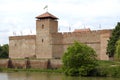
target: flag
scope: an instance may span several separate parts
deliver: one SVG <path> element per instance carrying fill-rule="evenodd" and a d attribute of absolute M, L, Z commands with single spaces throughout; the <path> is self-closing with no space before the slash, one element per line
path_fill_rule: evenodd
<path fill-rule="evenodd" d="M 49 8 L 48 7 L 48 5 L 46 5 L 43 9 Z"/>

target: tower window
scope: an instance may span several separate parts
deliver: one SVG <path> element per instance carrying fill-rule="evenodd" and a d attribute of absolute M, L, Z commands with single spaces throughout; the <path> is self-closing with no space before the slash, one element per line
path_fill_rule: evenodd
<path fill-rule="evenodd" d="M 17 46 L 17 44 L 13 45 L 16 46 Z"/>
<path fill-rule="evenodd" d="M 44 29 L 44 24 L 42 24 L 42 29 Z"/>
<path fill-rule="evenodd" d="M 42 38 L 42 43 L 44 41 Z"/>

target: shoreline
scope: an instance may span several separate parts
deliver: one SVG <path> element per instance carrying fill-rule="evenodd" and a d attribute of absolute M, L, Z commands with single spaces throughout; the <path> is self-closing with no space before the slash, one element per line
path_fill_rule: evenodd
<path fill-rule="evenodd" d="M 84 76 L 82 77 L 119 77 L 120 79 L 120 62 L 112 61 L 98 61 L 99 65 L 91 72 L 89 73 L 92 75 Z M 2 67 L 0 68 L 0 72 L 9 72 L 7 73 L 12 72 L 40 72 L 55 73 L 60 73 L 65 75 L 63 70 L 61 65 L 61 68 L 57 68 L 49 69 L 50 68 L 46 69 L 34 68 L 22 68 L 20 67 L 16 68 L 18 67 L 14 68 L 8 68 Z"/>
<path fill-rule="evenodd" d="M 63 69 L 30 69 L 32 68 L 28 69 L 20 69 L 8 68 L 0 68 L 0 72 L 48 72 L 53 73 L 51 72 L 58 73 L 63 73 L 62 70 Z"/>

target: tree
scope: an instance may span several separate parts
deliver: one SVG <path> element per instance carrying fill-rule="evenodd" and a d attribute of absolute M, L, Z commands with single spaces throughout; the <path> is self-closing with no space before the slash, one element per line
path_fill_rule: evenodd
<path fill-rule="evenodd" d="M 114 30 L 113 28 L 112 34 L 109 40 L 108 41 L 107 53 L 109 57 L 114 57 L 115 49 L 115 45 L 118 40 L 119 38 L 120 40 L 120 22 L 118 22 L 115 28 Z"/>
<path fill-rule="evenodd" d="M 120 39 L 116 42 L 116 46 L 114 58 L 116 61 L 120 61 Z"/>
<path fill-rule="evenodd" d="M 9 48 L 8 44 L 4 44 L 6 45 L 0 46 L 0 58 L 8 58 Z"/>
<path fill-rule="evenodd" d="M 95 68 L 97 64 L 96 60 L 97 62 L 96 56 L 97 56 L 94 50 L 90 47 L 84 44 L 77 42 L 74 43 L 74 44 L 68 47 L 66 52 L 64 54 L 62 58 L 63 64 L 63 69 L 66 75 L 75 76 L 79 75 L 84 76 L 90 75 L 89 74 L 89 72 Z"/>

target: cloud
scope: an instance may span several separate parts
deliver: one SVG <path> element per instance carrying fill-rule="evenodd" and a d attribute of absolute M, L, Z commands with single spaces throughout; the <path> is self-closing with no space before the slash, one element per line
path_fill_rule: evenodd
<path fill-rule="evenodd" d="M 64 20 L 59 20 L 59 24 L 60 26 L 69 27 L 70 26 L 68 21 Z"/>
<path fill-rule="evenodd" d="M 99 26 L 100 25 L 101 25 L 101 29 L 110 28 L 114 28 L 114 27 L 119 20 L 120 22 L 120 4 L 120 0 L 0 0 L 0 33 L 2 37 L 0 37 L 0 42 L 3 43 L 8 43 L 8 38 L 11 34 L 12 36 L 15 31 L 19 36 L 21 31 L 25 34 L 29 34 L 31 29 L 32 30 L 34 35 L 35 33 L 35 17 L 40 14 L 41 14 L 46 11 L 43 9 L 45 5 L 48 5 L 48 11 L 53 14 L 59 18 L 59 27 L 60 27 L 62 32 L 65 31 L 69 31 L 69 29 L 70 25 L 73 31 L 76 28 L 84 28 L 84 26 L 87 28 L 96 29 L 100 29 Z M 4 36 L 6 37 L 3 37 Z"/>

